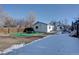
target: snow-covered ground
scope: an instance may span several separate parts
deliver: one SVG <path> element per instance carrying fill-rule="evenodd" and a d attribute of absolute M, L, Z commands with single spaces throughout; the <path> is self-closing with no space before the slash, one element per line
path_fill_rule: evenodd
<path fill-rule="evenodd" d="M 14 49 L 18 49 L 25 46 L 25 44 L 15 44 L 17 45 L 12 45 L 11 47 L 6 49 L 2 51 L 0 51 L 0 54 L 5 54 L 13 51 Z"/>
<path fill-rule="evenodd" d="M 79 39 L 78 38 L 70 37 L 66 32 L 66 34 L 52 35 L 48 36 L 47 38 L 43 38 L 43 39 L 33 42 L 21 48 L 13 50 L 12 52 L 6 54 L 13 55 L 57 55 L 70 54 L 79 54 Z"/>

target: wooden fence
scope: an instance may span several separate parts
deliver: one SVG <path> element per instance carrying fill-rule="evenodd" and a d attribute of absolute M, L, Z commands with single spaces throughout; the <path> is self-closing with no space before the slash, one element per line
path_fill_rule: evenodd
<path fill-rule="evenodd" d="M 0 28 L 0 33 L 14 33 L 19 32 L 23 32 L 25 28 L 24 27 L 22 28 L 17 28 L 13 27 L 15 28 Z"/>

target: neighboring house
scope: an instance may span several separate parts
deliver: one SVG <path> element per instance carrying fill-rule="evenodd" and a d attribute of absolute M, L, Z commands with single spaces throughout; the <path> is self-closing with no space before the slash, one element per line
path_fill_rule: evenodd
<path fill-rule="evenodd" d="M 55 22 L 54 21 L 50 22 L 51 23 L 49 24 L 54 26 L 54 31 L 61 31 L 59 30 L 63 29 L 63 24 L 59 22 Z"/>
<path fill-rule="evenodd" d="M 76 34 L 75 35 L 79 37 L 79 20 L 76 20 L 73 24 L 72 22 L 72 26 L 71 30 L 76 32 Z"/>
<path fill-rule="evenodd" d="M 44 23 L 40 22 L 36 22 L 33 27 L 34 31 L 40 32 L 44 32 L 49 33 L 53 31 L 54 26 Z"/>
<path fill-rule="evenodd" d="M 72 26 L 73 30 L 77 30 L 77 24 L 78 26 L 78 30 L 79 28 L 79 20 L 76 20 L 73 24 L 72 22 Z"/>

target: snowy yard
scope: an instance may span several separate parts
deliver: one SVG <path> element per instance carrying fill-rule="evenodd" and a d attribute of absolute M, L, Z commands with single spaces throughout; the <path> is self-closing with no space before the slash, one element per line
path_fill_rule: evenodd
<path fill-rule="evenodd" d="M 71 54 L 79 54 L 79 39 L 77 38 L 71 37 L 70 38 L 68 34 L 62 34 L 58 35 L 51 35 L 46 38 L 44 38 L 41 40 L 35 41 L 29 44 L 24 46 L 24 47 L 17 49 L 16 49 L 9 53 L 7 54 L 16 55 L 58 55 Z"/>

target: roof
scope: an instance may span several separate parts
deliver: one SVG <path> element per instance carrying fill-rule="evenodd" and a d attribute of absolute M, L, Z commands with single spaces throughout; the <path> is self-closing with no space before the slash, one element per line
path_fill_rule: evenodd
<path fill-rule="evenodd" d="M 46 23 L 41 22 L 37 21 L 35 24 L 39 23 L 47 25 Z"/>
<path fill-rule="evenodd" d="M 47 25 L 51 25 L 49 24 L 37 21 L 34 25 L 38 23 L 44 24 Z"/>

